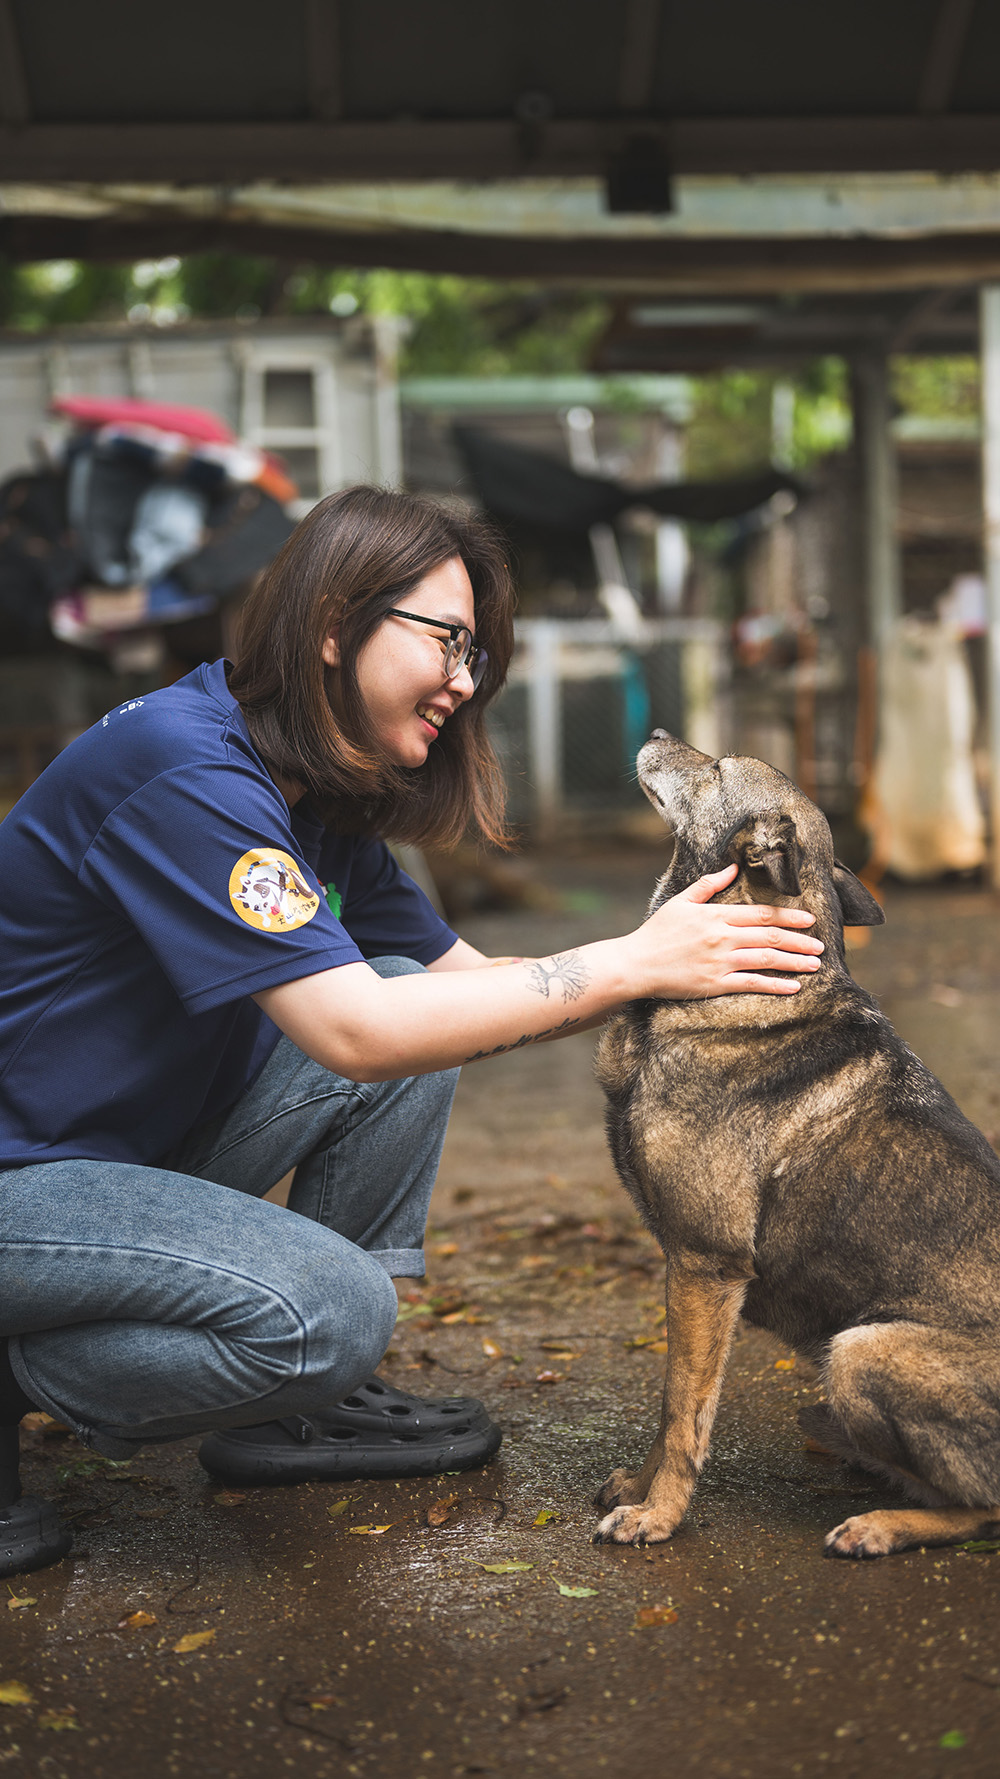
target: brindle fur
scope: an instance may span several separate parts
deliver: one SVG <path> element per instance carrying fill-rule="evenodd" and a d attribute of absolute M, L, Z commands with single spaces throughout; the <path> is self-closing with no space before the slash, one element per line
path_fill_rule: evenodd
<path fill-rule="evenodd" d="M 685 1511 L 707 1452 L 730 1341 L 740 1313 L 815 1361 L 828 1400 L 800 1418 L 827 1448 L 902 1485 L 919 1506 L 856 1515 L 828 1533 L 827 1553 L 859 1557 L 1000 1532 L 1000 1160 L 845 968 L 843 924 L 880 924 L 882 913 L 863 885 L 835 859 L 829 829 L 820 811 L 782 774 L 753 758 L 711 759 L 658 730 L 638 756 L 640 782 L 674 834 L 674 855 L 649 911 L 702 875 L 735 861 L 740 874 L 717 901 L 808 907 L 826 948 L 821 969 L 793 997 L 738 995 L 694 1002 L 634 1001 L 606 1026 L 597 1052 L 611 1147 L 620 1177 L 665 1253 L 668 1355 L 660 1430 L 639 1473 L 613 1472 L 596 1500 L 604 1514 L 595 1541 L 643 1544 L 671 1537 Z"/>

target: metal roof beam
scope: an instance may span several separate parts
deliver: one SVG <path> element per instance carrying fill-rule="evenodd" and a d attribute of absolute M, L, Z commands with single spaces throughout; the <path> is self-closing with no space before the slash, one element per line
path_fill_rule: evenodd
<path fill-rule="evenodd" d="M 341 45 L 339 0 L 305 0 L 305 41 L 310 114 L 315 120 L 327 122 L 339 119 L 343 110 Z"/>
<path fill-rule="evenodd" d="M 517 121 L 406 121 L 218 124 L 31 125 L 0 128 L 0 179 L 27 183 L 59 181 L 174 181 L 227 184 L 272 179 L 323 181 L 478 179 L 602 176 L 608 161 L 640 129 L 645 140 L 660 144 L 675 175 L 718 175 L 908 171 L 967 172 L 1000 170 L 1000 115 L 857 117 L 662 119 L 633 115 L 612 120 L 550 120 L 541 133 L 534 159 L 526 166 Z M 9 78 L 8 101 L 15 102 L 17 81 Z"/>
<path fill-rule="evenodd" d="M 278 226 L 227 215 L 199 218 L 159 211 L 92 219 L 30 215 L 0 216 L 0 252 L 21 261 L 57 258 L 120 260 L 223 249 L 323 265 L 409 269 L 501 278 L 534 278 L 553 283 L 586 281 L 606 289 L 726 296 L 919 290 L 1000 281 L 1000 232 L 892 238 L 854 237 L 764 237 L 736 239 L 584 237 L 564 239 L 489 236 L 449 230 L 340 230 Z"/>
<path fill-rule="evenodd" d="M 18 128 L 28 124 L 31 114 L 31 106 L 16 18 L 14 14 L 12 0 L 0 0 L 0 123 Z"/>
<path fill-rule="evenodd" d="M 924 115 L 942 114 L 950 108 L 976 0 L 940 0 L 927 51 L 917 99 L 917 109 Z"/>

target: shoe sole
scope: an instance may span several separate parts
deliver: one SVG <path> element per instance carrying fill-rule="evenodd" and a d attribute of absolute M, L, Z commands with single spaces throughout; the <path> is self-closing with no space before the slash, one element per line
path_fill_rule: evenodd
<path fill-rule="evenodd" d="M 502 1430 L 490 1422 L 489 1426 L 452 1442 L 436 1441 L 416 1450 L 417 1442 L 400 1441 L 382 1446 L 365 1446 L 360 1436 L 357 1444 L 326 1445 L 317 1452 L 320 1438 L 298 1449 L 253 1448 L 244 1442 L 229 1441 L 225 1433 L 211 1435 L 201 1446 L 198 1459 L 211 1476 L 229 1484 L 248 1484 L 252 1486 L 278 1486 L 316 1480 L 348 1481 L 416 1478 L 481 1467 L 493 1457 L 502 1443 Z"/>

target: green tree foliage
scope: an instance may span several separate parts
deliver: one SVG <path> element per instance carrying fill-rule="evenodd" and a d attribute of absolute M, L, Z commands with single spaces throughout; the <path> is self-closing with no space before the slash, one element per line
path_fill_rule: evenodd
<path fill-rule="evenodd" d="M 367 313 L 405 317 L 408 324 L 400 365 L 403 376 L 565 374 L 587 369 L 594 346 L 610 317 L 611 303 L 601 293 L 415 272 L 318 268 L 222 251 L 123 266 L 62 261 L 17 266 L 0 258 L 0 326 L 29 331 L 89 321 L 171 324 L 192 316 L 216 319 Z M 739 474 L 771 460 L 776 444 L 776 386 L 784 383 L 782 457 L 795 469 L 847 444 L 851 430 L 848 372 L 841 360 L 827 358 L 787 375 L 770 370 L 728 370 L 694 379 L 692 417 L 687 436 L 687 473 L 693 477 Z M 978 414 L 978 366 L 973 358 L 898 358 L 893 365 L 893 392 L 899 410 L 933 417 L 972 418 Z"/>

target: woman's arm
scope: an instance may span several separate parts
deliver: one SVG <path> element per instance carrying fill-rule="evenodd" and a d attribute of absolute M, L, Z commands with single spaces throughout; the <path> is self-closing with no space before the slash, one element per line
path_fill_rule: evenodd
<path fill-rule="evenodd" d="M 628 999 L 651 996 L 680 1000 L 740 992 L 794 994 L 800 984 L 760 971 L 814 971 L 822 944 L 802 930 L 814 922 L 806 910 L 706 904 L 733 879 L 734 865 L 667 901 L 632 934 L 583 946 L 539 960 L 525 960 L 488 969 L 460 968 L 382 979 L 362 963 L 346 965 L 261 991 L 254 997 L 264 1012 L 304 1051 L 333 1072 L 358 1081 L 389 1080 L 456 1066 L 582 1029 Z"/>

